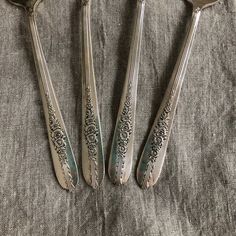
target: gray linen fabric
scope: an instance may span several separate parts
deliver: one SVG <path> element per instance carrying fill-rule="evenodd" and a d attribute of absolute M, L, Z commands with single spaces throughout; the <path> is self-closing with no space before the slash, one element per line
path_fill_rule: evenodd
<path fill-rule="evenodd" d="M 63 191 L 58 184 L 53 171 L 42 108 L 25 15 L 23 11 L 2 0 L 0 8 L 0 178 L 0 236 L 61 236 L 65 235 L 74 236 L 193 236 L 197 235 L 232 236 L 236 235 L 236 96 L 236 7 L 235 0 L 228 0 L 203 12 L 179 103 L 164 167 L 159 183 L 153 188 L 143 191 L 136 184 L 134 170 L 127 186 L 113 187 L 106 174 L 103 186 L 96 192 L 86 185 L 81 175 L 80 182 L 73 194 Z M 167 85 L 182 42 L 187 23 L 191 16 L 191 6 L 182 0 L 148 0 L 146 5 L 141 64 L 139 80 L 134 163 L 137 161 Z M 38 8 L 37 22 L 43 47 L 54 85 L 79 166 L 81 162 L 81 62 L 81 25 L 79 0 L 46 0 Z M 94 0 L 92 4 L 92 32 L 94 48 L 94 59 L 106 159 L 109 154 L 110 145 L 126 70 L 135 5 L 135 0 L 122 0 L 116 1 Z"/>

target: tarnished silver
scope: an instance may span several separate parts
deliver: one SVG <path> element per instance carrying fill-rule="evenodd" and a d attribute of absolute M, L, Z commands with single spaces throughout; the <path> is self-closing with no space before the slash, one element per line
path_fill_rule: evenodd
<path fill-rule="evenodd" d="M 83 58 L 82 93 L 83 97 L 82 102 L 82 141 L 82 164 L 83 174 L 87 184 L 96 189 L 101 183 L 103 179 L 104 175 L 104 158 L 102 140 L 100 120 L 99 112 L 96 89 L 95 72 L 94 74 L 93 57 L 92 49 L 91 30 L 90 20 L 91 10 L 91 0 L 83 0 L 82 3 L 83 45 Z"/>
<path fill-rule="evenodd" d="M 184 79 L 191 50 L 197 29 L 201 13 L 203 9 L 214 4 L 218 2 L 218 0 L 189 0 L 193 6 L 193 12 L 192 17 L 191 24 L 188 30 L 183 46 L 179 56 L 171 78 L 166 92 L 149 135 L 145 146 L 141 156 L 137 170 L 137 180 L 139 184 L 142 188 L 147 188 L 154 185 L 157 181 L 160 175 L 163 165 L 165 157 L 173 121 L 182 85 Z"/>
<path fill-rule="evenodd" d="M 53 87 L 50 76 L 46 61 L 44 56 L 36 24 L 35 17 L 35 11 L 38 5 L 41 0 L 7 0 L 13 4 L 22 7 L 26 10 L 29 21 L 29 24 L 32 42 L 32 46 L 38 78 L 39 84 L 43 105 L 51 152 L 52 157 L 55 171 L 57 178 L 62 188 L 72 191 L 74 189 L 78 181 L 78 173 L 77 166 L 75 161 L 74 156 L 63 119 L 60 111 Z"/>
<path fill-rule="evenodd" d="M 145 4 L 145 0 L 137 0 L 137 6 L 131 45 L 128 64 L 124 86 L 119 109 L 113 139 L 111 151 L 109 161 L 109 166 L 108 170 L 109 176 L 111 180 L 114 184 L 123 184 L 127 182 L 131 172 L 132 168 L 133 150 L 134 138 L 135 118 L 136 108 L 137 94 L 137 90 L 139 67 L 142 35 Z"/>

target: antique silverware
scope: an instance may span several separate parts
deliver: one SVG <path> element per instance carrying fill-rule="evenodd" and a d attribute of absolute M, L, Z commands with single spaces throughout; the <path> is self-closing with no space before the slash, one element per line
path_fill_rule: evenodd
<path fill-rule="evenodd" d="M 104 160 L 102 140 L 100 120 L 99 112 L 96 89 L 95 72 L 94 74 L 93 57 L 92 49 L 91 30 L 90 18 L 91 12 L 91 0 L 82 0 L 82 18 L 83 40 L 83 48 L 82 89 L 82 97 L 83 95 L 82 104 L 82 164 L 83 174 L 86 181 L 88 185 L 95 189 L 100 185 L 103 179 L 104 173 Z"/>
<path fill-rule="evenodd" d="M 164 161 L 165 157 L 172 125 L 181 89 L 182 85 L 184 79 L 189 58 L 194 39 L 199 21 L 201 13 L 203 9 L 214 4 L 218 2 L 218 0 L 188 0 L 193 6 L 193 12 L 192 17 L 191 24 L 189 28 L 180 54 L 175 67 L 166 92 L 163 100 L 151 130 L 142 154 L 139 163 L 137 170 L 137 180 L 139 184 L 142 188 L 147 188 L 154 185 L 157 181 L 160 175 Z"/>
<path fill-rule="evenodd" d="M 37 7 L 41 0 L 7 0 L 13 4 L 22 7 L 26 10 L 28 18 L 32 42 L 32 46 L 38 78 L 39 84 L 43 105 L 47 128 L 49 141 L 55 172 L 58 180 L 62 188 L 69 190 L 73 190 L 78 181 L 78 172 L 77 167 L 72 149 L 61 113 L 58 104 L 52 84 L 49 72 L 43 52 L 36 24 L 35 17 L 35 12 Z"/>
<path fill-rule="evenodd" d="M 109 176 L 111 180 L 114 184 L 123 184 L 127 182 L 130 175 L 132 169 L 133 149 L 134 138 L 135 120 L 136 107 L 139 66 L 141 46 L 141 41 L 143 28 L 143 24 L 145 4 L 145 0 L 137 0 L 137 6 L 131 45 L 128 64 L 124 86 L 119 109 L 113 139 L 109 161 L 109 166 L 108 170 Z"/>

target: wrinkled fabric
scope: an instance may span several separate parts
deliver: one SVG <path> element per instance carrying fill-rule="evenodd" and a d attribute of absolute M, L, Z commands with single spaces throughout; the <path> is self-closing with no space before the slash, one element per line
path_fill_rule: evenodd
<path fill-rule="evenodd" d="M 222 1 L 219 5 L 206 9 L 202 14 L 178 106 L 162 174 L 156 187 L 144 191 L 139 188 L 135 179 L 135 167 L 163 96 L 179 52 L 186 28 L 191 16 L 191 5 L 183 0 L 147 0 L 146 6 L 139 78 L 133 171 L 127 185 L 116 187 L 112 185 L 106 173 L 103 186 L 96 192 L 86 185 L 81 174 L 81 13 L 79 0 L 46 0 L 38 8 L 37 23 L 45 55 L 62 112 L 80 170 L 80 182 L 74 193 L 69 193 L 61 189 L 54 174 L 34 63 L 31 48 L 26 15 L 23 10 L 9 4 L 4 0 L 0 7 L 0 175 L 0 236 L 61 236 L 65 235 L 74 236 L 187 236 L 204 235 L 211 236 L 236 235 L 236 97 L 236 5 L 235 0 Z M 135 7 L 135 0 L 126 0 L 112 1 L 100 0 L 92 2 L 92 35 L 94 62 L 106 160 L 108 159 L 114 127 L 126 71 Z"/>

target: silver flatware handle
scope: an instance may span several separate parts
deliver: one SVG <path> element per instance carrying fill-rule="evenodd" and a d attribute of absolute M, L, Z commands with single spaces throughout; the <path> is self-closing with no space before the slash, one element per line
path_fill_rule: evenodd
<path fill-rule="evenodd" d="M 110 180 L 115 184 L 123 184 L 127 182 L 131 172 L 132 168 L 133 150 L 134 140 L 135 118 L 137 95 L 137 91 L 138 77 L 140 57 L 142 35 L 144 14 L 145 5 L 145 1 L 141 0 L 137 0 L 137 6 L 134 27 L 130 51 L 127 71 L 122 95 L 117 118 L 113 139 L 109 161 L 109 169 L 108 169 Z"/>
<path fill-rule="evenodd" d="M 89 185 L 95 189 L 101 184 L 104 176 L 104 158 L 102 140 L 100 120 L 98 104 L 97 97 L 95 76 L 93 62 L 92 44 L 91 35 L 90 14 L 91 16 L 91 0 L 83 0 L 82 14 L 83 42 L 83 48 L 82 89 L 82 97 L 83 95 L 82 104 L 82 166 L 84 178 L 88 185 Z"/>
<path fill-rule="evenodd" d="M 172 126 L 177 105 L 182 85 L 184 79 L 191 50 L 195 36 L 201 12 L 201 8 L 196 8 L 193 12 L 191 23 L 184 41 L 183 47 L 179 56 L 171 78 L 168 87 L 153 125 L 141 156 L 137 170 L 137 180 L 139 184 L 142 188 L 147 188 L 154 185 L 157 181 L 160 175 L 163 165 L 165 157 Z"/>
<path fill-rule="evenodd" d="M 65 126 L 58 104 L 52 84 L 49 72 L 42 48 L 36 24 L 35 19 L 34 13 L 30 14 L 29 12 L 29 21 L 32 43 L 33 52 L 36 66 L 40 90 L 42 100 L 48 135 L 53 162 L 56 175 L 59 182 L 63 189 L 73 190 L 78 181 L 78 173 L 77 166 L 75 161 L 74 156 Z"/>

